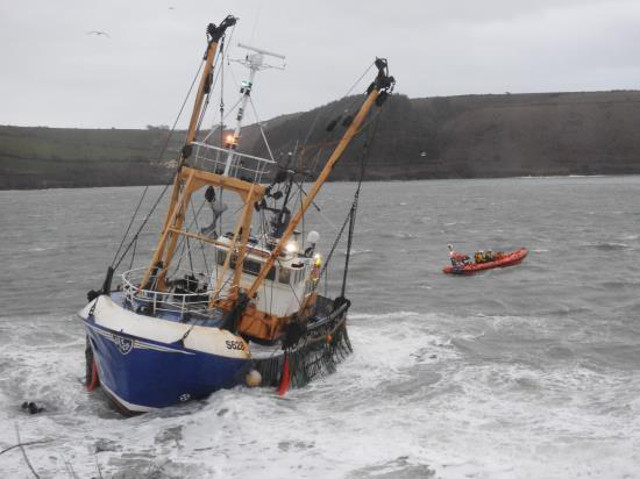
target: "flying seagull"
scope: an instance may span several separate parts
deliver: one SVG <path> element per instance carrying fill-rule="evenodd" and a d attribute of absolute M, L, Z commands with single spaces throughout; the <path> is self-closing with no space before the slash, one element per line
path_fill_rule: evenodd
<path fill-rule="evenodd" d="M 87 32 L 87 35 L 106 36 L 107 38 L 111 38 L 109 34 L 107 32 L 103 31 L 100 31 L 95 30 Z"/>

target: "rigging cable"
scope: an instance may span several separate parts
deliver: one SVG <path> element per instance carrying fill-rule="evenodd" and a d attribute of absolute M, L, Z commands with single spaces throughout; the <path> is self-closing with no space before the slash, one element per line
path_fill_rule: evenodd
<path fill-rule="evenodd" d="M 251 106 L 260 132 L 266 148 L 269 154 L 269 158 L 273 161 L 275 161 L 275 159 L 267 139 L 264 130 L 262 123 L 259 117 L 254 103 L 252 97 L 249 97 L 249 102 Z"/>
<path fill-rule="evenodd" d="M 191 274 L 195 276 L 195 271 L 194 271 L 192 255 L 191 253 L 190 240 L 188 236 L 186 236 L 186 245 L 188 256 L 189 262 L 190 264 Z"/>
<path fill-rule="evenodd" d="M 132 270 L 133 268 L 133 264 L 136 252 L 137 244 L 137 239 L 136 239 L 133 246 L 133 251 L 131 256 L 131 260 L 129 266 L 129 270 Z"/>
<path fill-rule="evenodd" d="M 341 297 L 345 297 L 346 286 L 353 240 L 357 210 L 359 201 L 359 197 L 369 157 L 369 149 L 370 143 L 374 140 L 380 117 L 379 112 L 375 113 L 375 119 L 373 122 L 373 127 L 369 130 L 369 134 L 363 147 L 363 153 L 361 159 L 361 171 L 360 177 L 349 216 L 350 217 L 345 264 L 343 274 L 343 279 L 341 291 Z"/>
<path fill-rule="evenodd" d="M 224 147 L 224 119 L 227 117 L 224 114 L 225 107 L 224 98 L 224 75 L 226 51 L 221 50 L 220 54 L 221 58 L 220 67 L 217 73 L 220 80 L 220 105 L 219 109 L 220 113 L 220 124 L 219 128 L 220 132 L 220 147 Z M 219 192 L 221 206 L 223 203 L 223 193 L 224 189 L 222 185 L 220 185 Z M 232 38 L 235 31 L 235 26 L 231 31 L 229 38 L 229 44 L 231 44 Z M 219 216 L 220 232 L 222 229 L 222 218 L 224 211 Z M 205 136 L 204 142 L 206 142 L 209 137 L 213 132 L 213 126 L 211 132 Z M 216 151 L 216 163 L 220 157 L 220 151 Z M 214 221 L 214 231 L 216 226 Z M 226 37 L 226 34 L 223 38 L 223 41 Z"/>
<path fill-rule="evenodd" d="M 221 111 L 224 111 L 223 88 L 223 83 L 224 77 L 223 73 L 224 67 L 226 33 L 220 40 L 215 65 L 220 65 L 215 72 L 215 76 L 213 76 L 207 90 L 205 101 L 200 113 L 196 128 L 196 132 L 200 131 L 203 122 L 210 102 L 215 85 L 218 79 L 220 79 L 221 89 Z M 230 42 L 236 27 L 232 27 L 231 34 L 229 37 Z M 205 140 L 209 135 L 205 136 Z M 220 194 L 222 202 L 222 193 L 221 196 Z"/>
<path fill-rule="evenodd" d="M 321 270 L 320 275 L 327 274 L 327 268 L 331 260 L 341 238 L 347 225 L 350 224 L 347 251 L 347 255 L 345 263 L 345 271 L 343 277 L 342 293 L 343 297 L 345 288 L 353 236 L 353 228 L 355 225 L 355 212 L 357 209 L 360 193 L 368 159 L 370 142 L 374 139 L 377 128 L 379 117 L 379 112 L 378 112 L 372 129 L 369 132 L 369 138 L 365 143 L 361 159 L 361 169 L 360 176 L 351 208 L 344 221 Z M 327 288 L 327 278 L 325 275 L 325 293 Z"/>
<path fill-rule="evenodd" d="M 344 108 L 340 106 L 341 101 L 348 97 L 362 80 L 368 74 L 375 64 L 373 61 L 340 99 L 336 101 L 335 106 L 329 111 L 328 116 L 331 118 L 339 108 Z M 324 143 L 326 149 L 323 151 L 318 150 L 313 166 L 310 168 L 309 173 L 302 179 L 303 183 L 312 173 L 316 171 L 322 157 L 329 152 L 329 148 L 338 144 L 340 139 L 335 139 L 331 141 L 318 143 L 315 145 L 323 145 Z M 303 146 L 303 151 L 309 148 L 308 141 L 316 124 L 322 113 L 322 109 L 318 109 L 316 115 L 302 144 Z M 347 105 L 347 111 L 353 107 L 358 101 L 359 96 L 354 96 L 352 100 Z"/>
<path fill-rule="evenodd" d="M 375 63 L 371 63 L 358 79 L 354 83 L 349 89 L 346 94 L 342 96 L 338 101 L 337 99 L 336 105 L 330 112 L 329 117 L 333 116 L 333 113 L 337 110 L 339 102 L 348 96 L 369 72 Z M 303 146 L 306 146 L 313 130 L 320 116 L 322 109 L 318 107 L 318 112 L 317 112 L 304 140 L 302 143 Z"/>
<path fill-rule="evenodd" d="M 136 233 L 119 260 L 116 266 L 116 259 L 122 248 L 135 219 L 150 186 L 146 185 L 136 208 L 131 218 L 128 226 L 122 239 L 118 249 L 115 254 L 111 264 L 112 268 L 116 269 L 122 261 L 124 257 L 132 246 L 133 241 L 136 241 L 141 231 L 149 217 L 153 212 L 166 192 L 170 184 L 166 184 L 160 195 L 146 219 Z M 204 61 L 200 61 L 199 67 L 193 79 L 169 133 L 162 148 L 158 159 L 161 160 L 167 148 L 175 130 L 196 82 L 200 74 Z"/>
<path fill-rule="evenodd" d="M 201 204 L 198 210 L 196 212 L 193 202 L 193 198 L 190 198 L 189 202 L 191 206 L 192 212 L 193 217 L 191 221 L 188 225 L 185 231 L 190 232 L 194 224 L 197 231 L 201 231 L 197 220 L 205 204 L 205 199 Z M 184 257 L 185 249 L 185 245 L 187 245 L 188 236 L 181 236 L 180 242 L 177 247 L 182 249 L 179 257 L 178 262 L 174 269 L 176 274 L 180 267 L 182 261 Z M 208 263 L 204 249 L 204 243 L 199 237 L 198 240 L 202 253 L 205 267 L 208 275 L 209 275 Z"/>
<path fill-rule="evenodd" d="M 298 188 L 301 195 L 307 195 L 302 186 L 303 182 L 307 180 L 316 169 L 324 153 L 327 153 L 329 146 L 337 144 L 339 140 L 321 143 L 320 145 L 324 144 L 326 149 L 323 153 L 319 151 L 315 156 L 314 164 L 312 168 L 304 173 L 300 183 L 296 182 L 295 183 Z M 356 87 L 375 65 L 373 61 L 340 99 L 338 103 L 345 98 L 349 96 Z M 313 130 L 321 114 L 321 109 L 318 110 L 302 144 L 303 145 L 302 149 L 303 151 L 308 148 L 307 144 Z M 313 202 L 312 204 L 318 212 L 320 212 L 322 218 L 335 230 L 338 228 L 324 215 L 319 207 Z M 328 116 L 332 116 L 334 111 L 338 108 L 337 103 Z M 351 103 L 353 104 L 359 99 L 355 96 Z M 341 228 L 338 238 L 344 230 L 345 225 Z M 365 125 L 358 131 L 362 131 L 367 125 Z M 301 159 L 304 155 L 300 155 Z"/>
<path fill-rule="evenodd" d="M 197 219 L 205 203 L 203 202 L 200 207 L 196 214 L 195 208 L 193 202 L 193 198 L 190 198 L 190 202 L 192 210 L 193 217 L 193 221 L 195 224 L 197 232 L 201 230 L 200 229 Z M 204 265 L 206 270 L 207 276 L 208 278 L 210 275 L 208 265 L 208 261 L 205 252 L 204 243 L 199 237 L 198 240 L 203 258 Z"/>

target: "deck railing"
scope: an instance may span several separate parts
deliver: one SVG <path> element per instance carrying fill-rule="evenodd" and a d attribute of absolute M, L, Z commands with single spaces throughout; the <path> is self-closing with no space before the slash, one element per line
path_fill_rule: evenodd
<path fill-rule="evenodd" d="M 228 174 L 229 176 L 241 179 L 255 183 L 260 183 L 264 174 L 270 171 L 266 169 L 271 165 L 275 165 L 275 162 L 269 159 L 254 156 L 232 150 L 194 141 L 192 145 L 196 148 L 193 166 L 200 169 L 220 174 L 224 172 L 229 154 L 233 154 Z"/>
<path fill-rule="evenodd" d="M 123 292 L 129 304 L 137 309 L 140 308 L 150 313 L 155 315 L 161 312 L 179 314 L 181 319 L 185 313 L 206 313 L 209 309 L 209 301 L 211 290 L 193 293 L 161 292 L 150 289 L 143 289 L 141 283 L 145 275 L 146 268 L 139 268 L 127 271 L 122 274 L 122 281 Z M 201 279 L 209 286 L 208 276 L 203 273 L 195 273 L 197 279 Z M 178 275 L 182 273 L 190 275 L 192 271 L 177 271 Z"/>

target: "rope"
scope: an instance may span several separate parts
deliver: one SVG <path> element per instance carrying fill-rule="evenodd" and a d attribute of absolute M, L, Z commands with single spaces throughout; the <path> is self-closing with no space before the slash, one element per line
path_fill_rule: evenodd
<path fill-rule="evenodd" d="M 22 443 L 20 436 L 19 428 L 17 423 L 15 423 L 15 429 L 17 440 L 18 445 L 21 451 L 25 461 L 32 473 L 36 479 L 39 479 L 40 477 L 37 473 L 29 460 L 24 447 L 24 443 Z"/>
<path fill-rule="evenodd" d="M 0 455 L 1 455 L 13 449 L 25 446 L 39 444 L 43 444 L 53 442 L 53 439 L 49 439 L 47 440 L 40 440 L 25 442 L 19 443 L 6 448 L 1 451 L 0 450 Z"/>

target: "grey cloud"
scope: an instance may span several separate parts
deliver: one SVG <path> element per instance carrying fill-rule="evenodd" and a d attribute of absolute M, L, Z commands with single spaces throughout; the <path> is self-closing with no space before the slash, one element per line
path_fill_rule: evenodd
<path fill-rule="evenodd" d="M 147 124 L 170 123 L 180 104 L 204 50 L 204 29 L 209 21 L 219 22 L 228 12 L 241 17 L 230 43 L 232 56 L 243 55 L 235 46 L 240 40 L 287 54 L 287 71 L 266 71 L 258 76 L 254 98 L 262 118 L 312 108 L 341 96 L 377 55 L 388 57 L 399 91 L 413 97 L 457 94 L 637 88 L 640 81 L 640 34 L 635 22 L 640 16 L 640 4 L 635 1 L 544 0 L 532 2 L 508 1 L 331 1 L 318 2 L 253 0 L 224 2 L 194 0 L 166 3 L 148 0 L 103 2 L 34 0 L 0 5 L 0 56 L 3 86 L 0 92 L 0 124 L 82 127 L 143 127 Z M 225 103 L 231 105 L 238 90 L 229 76 Z M 112 38 L 85 35 L 90 30 L 106 30 Z M 245 75 L 241 68 L 231 64 L 237 81 Z"/>

